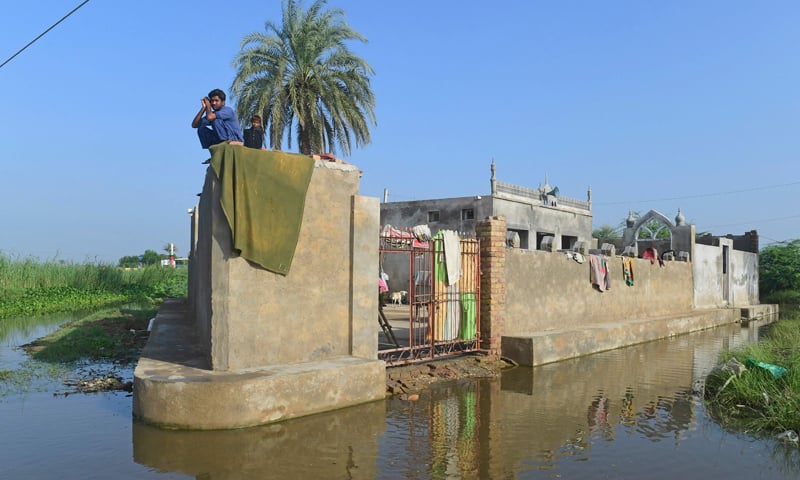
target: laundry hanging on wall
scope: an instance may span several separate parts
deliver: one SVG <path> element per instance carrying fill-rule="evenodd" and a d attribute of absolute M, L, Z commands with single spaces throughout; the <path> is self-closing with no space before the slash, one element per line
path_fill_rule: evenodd
<path fill-rule="evenodd" d="M 590 280 L 593 286 L 594 285 L 598 287 L 599 291 L 603 292 L 611 288 L 610 277 L 608 274 L 608 268 L 605 256 L 601 255 L 589 254 L 590 266 Z"/>

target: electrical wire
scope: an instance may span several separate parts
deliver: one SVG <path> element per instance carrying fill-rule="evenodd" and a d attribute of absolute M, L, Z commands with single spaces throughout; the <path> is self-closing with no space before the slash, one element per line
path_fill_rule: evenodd
<path fill-rule="evenodd" d="M 757 187 L 746 189 L 728 191 L 711 193 L 690 195 L 666 198 L 645 200 L 631 200 L 612 202 L 594 202 L 593 205 L 598 205 L 602 206 L 607 205 L 621 205 L 637 203 L 648 203 L 664 201 L 668 201 L 688 199 L 709 197 L 757 191 L 762 190 L 796 185 L 800 184 L 800 181 L 787 183 Z"/>
<path fill-rule="evenodd" d="M 76 7 L 36 37 L 6 60 L 0 65 L 0 69 L 22 52 L 64 20 L 71 15 L 80 8 L 86 4 L 90 0 L 84 0 L 81 4 Z"/>
<path fill-rule="evenodd" d="M 644 200 L 631 200 L 608 202 L 592 202 L 593 206 L 620 205 L 625 205 L 641 203 L 647 203 L 688 199 L 709 197 L 751 192 L 770 189 L 798 185 L 800 185 L 800 181 L 792 182 L 744 189 L 691 195 Z M 400 196 L 397 192 L 393 192 L 392 196 L 394 199 L 390 202 L 409 201 L 419 201 L 419 197 L 404 197 L 401 192 Z"/>
<path fill-rule="evenodd" d="M 790 216 L 771 218 L 767 219 L 746 221 L 734 223 L 717 225 L 712 225 L 705 228 L 715 228 L 732 226 L 743 225 L 751 225 L 757 223 L 766 223 L 776 221 L 778 221 L 800 217 L 800 214 Z"/>

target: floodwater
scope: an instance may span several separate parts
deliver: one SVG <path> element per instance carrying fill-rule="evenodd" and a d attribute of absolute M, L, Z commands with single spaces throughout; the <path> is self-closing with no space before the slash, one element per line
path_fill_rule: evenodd
<path fill-rule="evenodd" d="M 8 392 L 0 398 L 0 477 L 16 479 L 60 478 L 65 479 L 149 478 L 246 479 L 548 479 L 557 478 L 630 479 L 718 478 L 735 479 L 796 479 L 800 473 L 799 448 L 768 438 L 756 438 L 722 429 L 711 419 L 693 388 L 713 367 L 721 350 L 758 339 L 759 328 L 733 325 L 534 368 L 514 368 L 497 380 L 470 380 L 427 391 L 415 402 L 391 399 L 262 427 L 231 431 L 194 432 L 161 430 L 131 421 L 131 397 L 125 393 L 53 395 L 66 389 L 58 381 L 44 382 L 26 392 Z M 51 318 L 39 327 L 19 332 L 0 331 L 0 370 L 12 368 L 26 359 L 15 347 L 51 330 L 57 322 Z"/>

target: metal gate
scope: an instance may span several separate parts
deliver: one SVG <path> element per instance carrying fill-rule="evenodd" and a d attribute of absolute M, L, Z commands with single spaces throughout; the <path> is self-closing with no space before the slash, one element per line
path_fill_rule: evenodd
<path fill-rule="evenodd" d="M 439 357 L 457 355 L 479 349 L 480 341 L 480 252 L 478 239 L 472 234 L 441 231 L 431 238 L 417 235 L 409 228 L 401 229 L 386 225 L 381 232 L 379 249 L 382 275 L 385 269 L 395 272 L 388 282 L 390 290 L 379 302 L 379 321 L 382 331 L 379 335 L 379 358 L 392 365 L 426 361 Z"/>

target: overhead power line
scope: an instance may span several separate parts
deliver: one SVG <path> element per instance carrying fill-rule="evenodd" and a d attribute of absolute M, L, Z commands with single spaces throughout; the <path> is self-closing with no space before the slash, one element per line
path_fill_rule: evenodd
<path fill-rule="evenodd" d="M 752 188 L 747 189 L 735 190 L 720 192 L 700 194 L 682 196 L 647 200 L 631 200 L 612 202 L 594 202 L 593 205 L 623 205 L 637 203 L 646 203 L 678 200 L 719 196 L 733 194 L 750 192 L 769 189 L 796 185 L 800 184 L 800 181 Z"/>
<path fill-rule="evenodd" d="M 756 223 L 765 223 L 784 220 L 796 218 L 800 217 L 800 214 L 788 216 L 756 220 L 746 221 L 734 223 L 716 225 L 712 225 L 705 228 L 713 228 L 734 226 L 743 225 L 752 225 Z"/>
<path fill-rule="evenodd" d="M 88 2 L 90 0 L 84 0 L 81 4 L 76 7 L 36 37 L 6 60 L 0 65 L 0 69 L 1 68 L 26 49 L 40 38 L 46 34 L 56 26 Z"/>

